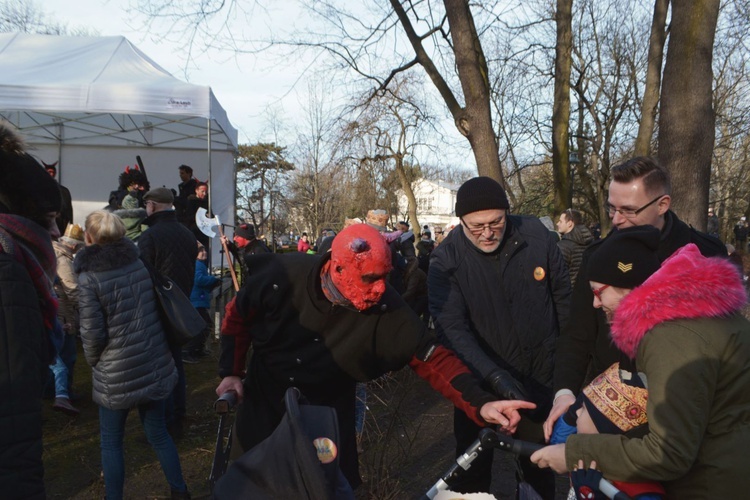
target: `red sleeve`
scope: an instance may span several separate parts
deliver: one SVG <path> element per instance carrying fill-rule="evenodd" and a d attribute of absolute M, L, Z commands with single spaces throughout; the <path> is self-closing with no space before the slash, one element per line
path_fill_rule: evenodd
<path fill-rule="evenodd" d="M 241 314 L 236 303 L 237 295 L 225 306 L 225 315 L 221 327 L 221 354 L 219 362 L 219 374 L 221 378 L 231 375 L 244 377 L 246 369 L 246 356 L 252 340 L 250 329 L 254 315 L 254 310 L 245 315 Z"/>
<path fill-rule="evenodd" d="M 480 417 L 479 411 L 485 403 L 495 400 L 493 396 L 481 389 L 480 384 L 463 362 L 451 351 L 439 344 L 430 344 L 424 352 L 415 354 L 409 363 L 410 367 L 436 390 L 448 399 L 458 408 L 465 412 L 478 425 L 486 427 L 487 423 Z"/>

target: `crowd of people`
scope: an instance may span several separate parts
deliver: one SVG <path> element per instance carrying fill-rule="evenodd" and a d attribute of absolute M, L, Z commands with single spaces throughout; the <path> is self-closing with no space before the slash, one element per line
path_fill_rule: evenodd
<path fill-rule="evenodd" d="M 236 447 L 247 452 L 270 436 L 284 416 L 283 394 L 296 386 L 310 403 L 336 408 L 339 429 L 338 460 L 344 479 L 336 494 L 349 499 L 361 482 L 357 461 L 364 383 L 407 365 L 454 405 L 453 426 L 457 457 L 463 454 L 485 426 L 546 447 L 520 459 L 517 476 L 545 499 L 555 499 L 555 473 L 569 473 L 576 498 L 594 498 L 602 475 L 634 498 L 741 498 L 750 485 L 741 456 L 750 443 L 750 325 L 741 312 L 747 301 L 741 265 L 715 236 L 697 231 L 671 211 L 670 173 L 650 157 L 637 157 L 612 167 L 606 207 L 613 228 L 605 238 L 597 239 L 574 208 L 561 213 L 553 232 L 536 217 L 513 214 L 503 186 L 488 177 L 474 177 L 459 186 L 454 211 L 460 222 L 450 230 L 411 227 L 407 220 L 391 225 L 385 210 L 370 210 L 363 219 L 347 219 L 339 232 L 326 228 L 315 241 L 303 233 L 295 252 L 273 253 L 257 236 L 253 224 L 242 224 L 223 242 L 240 268 L 240 289 L 226 306 L 221 327 L 217 395 L 235 391 L 241 402 L 235 422 Z M 45 498 L 42 458 L 42 394 L 51 391 L 54 409 L 73 417 L 79 413 L 72 380 L 79 340 L 93 379 L 92 398 L 99 408 L 101 463 L 107 499 L 123 498 L 125 489 L 124 433 L 127 414 L 135 408 L 174 498 L 190 498 L 174 439 L 181 437 L 186 410 L 185 364 L 199 363 L 210 351 L 212 292 L 221 280 L 208 270 L 206 237 L 195 224 L 195 212 L 206 205 L 207 186 L 194 178 L 190 166 L 180 165 L 178 189 L 152 188 L 141 169 L 125 169 L 107 207 L 86 215 L 84 228 L 74 224 L 70 198 L 55 179 L 55 165 L 39 165 L 10 127 L 1 125 L 0 138 L 0 330 L 6 350 L 0 381 L 0 487 L 7 498 Z M 207 324 L 205 331 L 183 347 L 168 343 L 153 290 L 156 273 L 169 278 L 191 301 Z M 464 493 L 491 491 L 493 454 L 485 452 L 449 487 Z"/>

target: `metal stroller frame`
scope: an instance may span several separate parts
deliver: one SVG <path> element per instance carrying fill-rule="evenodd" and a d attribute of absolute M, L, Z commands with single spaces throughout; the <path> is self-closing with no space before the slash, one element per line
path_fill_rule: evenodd
<path fill-rule="evenodd" d="M 450 483 L 470 468 L 473 461 L 482 453 L 492 453 L 495 448 L 521 456 L 529 456 L 538 450 L 544 447 L 544 445 L 517 440 L 505 434 L 500 433 L 489 428 L 485 428 L 480 433 L 478 438 L 451 466 L 426 493 L 423 498 L 431 500 L 441 491 L 450 489 Z M 607 480 L 602 478 L 599 484 L 599 490 L 609 498 L 615 500 L 631 500 L 629 496 L 619 490 Z"/>

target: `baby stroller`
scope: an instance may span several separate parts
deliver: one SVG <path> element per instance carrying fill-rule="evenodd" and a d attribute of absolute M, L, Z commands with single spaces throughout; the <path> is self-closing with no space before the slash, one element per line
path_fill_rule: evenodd
<path fill-rule="evenodd" d="M 449 490 L 452 482 L 471 467 L 472 462 L 482 453 L 492 453 L 495 448 L 523 456 L 529 456 L 543 447 L 543 445 L 517 440 L 505 434 L 500 433 L 489 428 L 485 428 L 480 433 L 478 438 L 455 462 L 428 491 L 422 498 L 426 500 L 433 500 L 441 490 Z M 599 490 L 609 498 L 615 500 L 630 500 L 630 497 L 619 490 L 608 481 L 602 478 L 599 483 Z M 518 497 L 522 500 L 535 500 L 541 498 L 528 483 L 519 483 Z"/>
<path fill-rule="evenodd" d="M 213 498 L 222 499 L 251 498 L 260 500 L 283 498 L 353 500 L 355 495 L 339 468 L 338 447 L 339 439 L 338 422 L 335 410 L 329 407 L 308 404 L 298 388 L 291 387 L 285 393 L 286 414 L 271 436 L 245 453 L 226 468 L 231 442 L 222 434 L 226 429 L 225 414 L 220 423 L 216 457 L 210 479 Z M 221 444 L 227 439 L 227 445 Z"/>

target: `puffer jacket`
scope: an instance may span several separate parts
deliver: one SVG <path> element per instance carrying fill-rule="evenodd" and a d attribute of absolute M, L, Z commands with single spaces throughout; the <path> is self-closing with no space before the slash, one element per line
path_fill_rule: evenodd
<path fill-rule="evenodd" d="M 575 225 L 571 231 L 563 235 L 558 243 L 558 245 L 568 267 L 572 287 L 575 285 L 576 279 L 581 263 L 584 251 L 588 245 L 594 241 L 593 236 L 587 227 L 580 225 Z"/>
<path fill-rule="evenodd" d="M 742 280 L 735 267 L 724 258 L 704 258 L 696 245 L 688 244 L 663 263 L 661 269 L 623 299 L 614 313 L 612 324 L 612 340 L 623 353 L 635 361 L 635 366 L 647 383 L 649 432 L 642 438 L 627 438 L 617 435 L 571 435 L 566 442 L 566 462 L 570 470 L 582 459 L 585 464 L 595 459 L 598 467 L 608 478 L 629 481 L 652 480 L 663 482 L 669 499 L 745 499 L 750 487 L 746 455 L 750 445 L 750 323 L 740 313 L 747 300 Z"/>
<path fill-rule="evenodd" d="M 195 265 L 198 250 L 195 235 L 185 226 L 178 222 L 174 209 L 154 213 L 145 219 L 143 223 L 150 227 L 140 235 L 137 242 L 142 258 L 161 274 L 173 280 L 179 287 L 185 295 L 189 297 L 193 286 Z"/>
<path fill-rule="evenodd" d="M 148 271 L 138 257 L 138 250 L 132 242 L 125 238 L 113 244 L 88 246 L 77 253 L 73 266 L 79 274 L 79 304 L 81 336 L 86 360 L 93 368 L 93 402 L 110 409 L 125 409 L 141 403 L 165 399 L 171 392 L 177 381 L 177 372 L 162 329 L 151 279 Z"/>
<path fill-rule="evenodd" d="M 551 394 L 554 348 L 559 329 L 567 320 L 571 290 L 567 269 L 552 233 L 537 218 L 509 215 L 502 246 L 491 254 L 482 253 L 466 238 L 459 224 L 432 253 L 428 275 L 429 309 L 434 320 L 438 338 L 454 351 L 481 379 L 486 379 L 497 367 L 507 370 L 521 383 L 537 405 L 540 416 L 551 403 Z"/>

